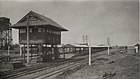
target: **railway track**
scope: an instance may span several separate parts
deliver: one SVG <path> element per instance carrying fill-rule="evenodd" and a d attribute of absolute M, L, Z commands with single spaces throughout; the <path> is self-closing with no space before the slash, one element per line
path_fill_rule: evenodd
<path fill-rule="evenodd" d="M 49 65 L 45 65 L 33 68 L 26 70 L 24 70 L 20 72 L 14 71 L 16 72 L 12 72 L 12 74 L 8 74 L 1 77 L 1 79 L 21 79 L 19 78 L 25 79 L 21 77 L 24 77 L 27 79 L 45 79 L 54 75 L 57 74 L 61 73 L 65 70 L 71 68 L 73 68 L 80 65 L 81 64 L 77 63 L 79 64 L 75 63 L 80 61 L 83 62 L 87 62 L 88 60 L 86 55 L 85 57 L 72 60 L 68 60 L 62 61 L 58 63 L 52 63 L 52 65 L 48 66 Z M 103 55 L 106 53 L 102 53 L 100 54 L 94 55 L 93 57 L 95 58 L 99 56 Z M 25 76 L 29 77 L 30 78 L 26 78 Z M 43 72 L 42 73 L 42 74 L 39 73 Z M 64 65 L 67 64 L 66 66 Z M 63 65 L 65 66 L 62 66 Z"/>
<path fill-rule="evenodd" d="M 88 62 L 88 59 L 84 59 L 83 61 L 82 59 L 80 63 L 76 63 L 76 62 L 68 66 L 60 68 L 60 69 L 55 70 L 51 72 L 45 73 L 41 75 L 31 78 L 34 79 L 47 79 L 52 78 L 62 73 L 66 70 L 68 69 L 72 69 L 77 67 L 84 64 L 83 63 L 85 64 L 83 65 L 88 64 L 87 60 Z M 98 57 L 106 54 L 104 53 L 94 56 L 95 58 L 91 60 L 95 60 L 97 56 Z M 114 52 L 113 50 L 112 52 Z M 81 65 L 81 63 L 82 63 L 82 64 Z"/>
<path fill-rule="evenodd" d="M 83 58 L 85 59 L 74 62 L 71 63 L 67 66 L 56 69 L 52 70 L 52 71 L 41 74 L 42 75 L 35 76 L 29 79 L 48 79 L 52 77 L 54 77 L 62 73 L 66 70 L 71 69 L 73 69 L 80 66 L 81 65 L 89 64 L 88 63 L 88 59 L 86 58 L 87 59 Z M 95 60 L 97 56 L 98 57 L 106 54 L 102 54 L 94 56 L 94 57 L 96 57 L 91 60 Z"/>
<path fill-rule="evenodd" d="M 35 67 L 31 68 L 23 69 L 24 70 L 14 71 L 12 73 L 12 71 L 8 73 L 8 72 L 5 74 L 1 75 L 1 79 L 13 79 L 23 76 L 37 72 L 44 70 L 48 70 L 47 69 L 56 67 L 69 62 L 79 61 L 77 60 L 71 60 L 69 59 L 64 61 L 60 61 L 57 63 L 52 63 L 48 65 L 49 64 L 43 64 L 40 66 Z M 79 60 L 80 60 L 80 59 L 79 58 Z"/>
<path fill-rule="evenodd" d="M 32 79 L 46 79 L 57 74 L 59 74 L 64 73 L 62 72 L 68 69 L 77 67 L 81 64 L 79 63 L 71 63 L 73 64 L 69 64 L 69 66 L 62 67 L 58 69 L 48 72 L 38 76 L 33 77 Z"/>

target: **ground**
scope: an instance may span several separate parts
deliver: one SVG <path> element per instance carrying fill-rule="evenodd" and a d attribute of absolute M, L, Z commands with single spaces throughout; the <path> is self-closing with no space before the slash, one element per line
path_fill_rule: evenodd
<path fill-rule="evenodd" d="M 139 70 L 140 72 L 139 65 L 139 58 L 138 54 L 130 54 L 122 53 L 118 51 L 116 52 L 115 52 L 109 55 L 110 56 L 106 55 L 100 56 L 93 61 L 92 60 L 92 65 L 88 66 L 88 65 L 85 66 L 79 70 L 78 70 L 75 72 L 65 76 L 65 77 L 61 78 L 68 79 L 139 79 Z"/>

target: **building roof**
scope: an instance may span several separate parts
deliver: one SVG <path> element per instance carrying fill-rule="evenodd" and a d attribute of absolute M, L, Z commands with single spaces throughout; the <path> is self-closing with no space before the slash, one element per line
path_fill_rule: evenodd
<path fill-rule="evenodd" d="M 133 45 L 136 46 L 140 46 L 140 44 L 135 44 L 137 45 Z"/>
<path fill-rule="evenodd" d="M 29 25 L 30 27 L 33 26 L 43 26 L 47 27 L 52 26 L 50 27 L 56 28 L 62 31 L 68 31 L 68 30 L 61 26 L 57 23 L 51 19 L 47 17 L 45 17 L 45 16 L 35 12 L 31 11 L 27 14 L 20 20 L 15 24 L 10 27 L 13 28 L 17 28 L 18 29 L 19 28 L 26 27 L 28 23 L 28 27 Z M 34 21 L 28 20 L 27 21 L 28 17 L 32 16 L 31 15 L 36 18 L 38 19 Z"/>
<path fill-rule="evenodd" d="M 88 45 L 84 45 L 74 44 L 68 44 L 61 46 L 64 47 L 71 47 L 69 48 L 74 47 L 89 47 Z M 101 47 L 99 48 L 104 47 L 109 47 L 107 46 L 100 46 L 90 45 L 90 47 L 95 47 L 96 48 L 97 47 Z"/>
<path fill-rule="evenodd" d="M 62 47 L 77 47 L 75 45 L 69 44 L 65 44 L 67 45 L 63 45 Z"/>
<path fill-rule="evenodd" d="M 0 17 L 0 31 L 3 30 L 5 30 L 9 28 L 10 23 L 10 19 L 6 17 Z"/>

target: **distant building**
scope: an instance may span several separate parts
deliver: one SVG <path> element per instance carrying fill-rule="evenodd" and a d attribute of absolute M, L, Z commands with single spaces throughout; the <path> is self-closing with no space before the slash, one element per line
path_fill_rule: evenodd
<path fill-rule="evenodd" d="M 135 47 L 136 52 L 137 54 L 140 50 L 140 44 L 136 44 Z"/>
<path fill-rule="evenodd" d="M 89 46 L 88 45 L 74 44 L 67 44 L 62 46 L 60 51 L 63 52 L 70 53 L 74 53 L 79 52 L 80 53 L 84 52 L 88 52 L 89 48 Z M 91 45 L 91 51 L 94 52 L 101 51 L 102 50 L 106 50 L 107 48 L 107 46 L 97 46 Z"/>
<path fill-rule="evenodd" d="M 137 46 L 139 50 L 140 48 L 140 44 L 137 44 L 133 46 Z"/>

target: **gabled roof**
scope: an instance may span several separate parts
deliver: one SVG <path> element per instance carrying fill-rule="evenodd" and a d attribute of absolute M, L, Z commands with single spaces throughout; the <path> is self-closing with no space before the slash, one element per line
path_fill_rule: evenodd
<path fill-rule="evenodd" d="M 14 28 L 18 28 L 17 29 L 22 27 L 26 27 L 27 26 L 27 22 L 29 23 L 29 26 L 45 26 L 46 27 L 50 25 L 51 26 L 57 28 L 62 31 L 68 31 L 68 30 L 61 26 L 57 23 L 51 19 L 40 14 L 32 11 L 31 11 L 27 14 L 20 20 L 15 24 L 10 27 Z M 35 17 L 39 20 L 35 21 L 31 21 L 29 20 L 28 22 L 27 19 L 30 15 L 36 16 Z"/>
<path fill-rule="evenodd" d="M 140 44 L 135 44 L 137 45 L 133 45 L 136 46 L 140 46 Z"/>
<path fill-rule="evenodd" d="M 77 47 L 75 45 L 69 44 L 65 44 L 67 45 L 63 45 L 62 47 Z"/>

